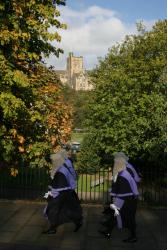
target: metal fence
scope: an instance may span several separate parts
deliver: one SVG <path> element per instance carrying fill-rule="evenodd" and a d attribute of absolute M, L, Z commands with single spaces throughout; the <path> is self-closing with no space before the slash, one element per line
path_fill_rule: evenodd
<path fill-rule="evenodd" d="M 18 173 L 16 176 L 12 176 L 9 169 L 0 169 L 0 198 L 7 199 L 41 199 L 43 194 L 46 190 L 49 180 L 49 176 L 46 170 L 47 169 L 41 169 L 27 168 L 21 167 L 23 168 L 20 168 Z"/>
<path fill-rule="evenodd" d="M 22 167 L 16 176 L 12 176 L 9 171 L 9 169 L 0 168 L 0 199 L 18 199 L 43 200 L 44 193 L 48 191 L 49 175 L 46 169 L 42 169 L 26 168 Z M 112 175 L 111 170 L 102 170 L 89 173 L 78 173 L 78 179 L 77 192 L 80 199 L 83 203 L 99 203 L 103 204 L 108 202 L 110 199 L 108 190 L 111 186 L 111 177 Z M 167 205 L 167 187 L 163 184 L 164 176 L 163 172 L 156 170 L 152 171 L 143 171 L 142 181 L 139 186 L 140 195 L 139 198 L 143 204 L 148 203 L 156 205 Z"/>
<path fill-rule="evenodd" d="M 140 194 L 140 198 L 143 203 L 151 204 L 156 205 L 163 205 L 167 206 L 167 177 L 166 170 L 163 170 L 159 168 L 155 168 L 151 170 L 147 169 L 143 170 L 142 175 L 142 181 L 139 187 Z"/>

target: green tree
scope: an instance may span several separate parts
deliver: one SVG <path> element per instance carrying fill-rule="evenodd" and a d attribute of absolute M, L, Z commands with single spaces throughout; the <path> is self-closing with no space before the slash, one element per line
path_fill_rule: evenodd
<path fill-rule="evenodd" d="M 96 139 L 93 133 L 85 136 L 81 145 L 81 150 L 77 156 L 77 160 L 76 165 L 79 171 L 84 172 L 86 172 L 85 171 L 90 173 L 94 171 L 95 170 L 99 170 L 101 166 L 100 162 L 99 149 L 97 144 L 96 143 Z"/>
<path fill-rule="evenodd" d="M 92 80 L 95 86 L 94 93 L 90 106 L 90 113 L 89 122 L 90 130 L 96 139 L 96 143 L 92 144 L 92 147 L 97 146 L 99 151 L 98 155 L 100 156 L 106 153 L 112 154 L 116 151 L 124 151 L 132 158 L 136 158 L 141 157 L 145 159 L 149 162 L 154 162 L 155 165 L 160 163 L 164 166 L 167 159 L 167 121 L 166 117 L 167 111 L 167 48 L 166 44 L 167 38 L 167 20 L 157 22 L 149 33 L 143 30 L 137 35 L 127 36 L 122 44 L 112 47 L 104 60 L 99 61 L 99 66 L 92 71 Z"/>
<path fill-rule="evenodd" d="M 41 165 L 45 165 L 44 155 L 50 150 L 50 147 L 44 139 L 43 133 L 46 129 L 43 115 L 38 108 L 37 86 L 35 84 L 37 78 L 36 74 L 38 70 L 38 65 L 42 60 L 42 56 L 47 57 L 52 53 L 58 56 L 62 51 L 60 48 L 52 46 L 50 42 L 55 40 L 59 43 L 61 39 L 57 31 L 60 28 L 66 28 L 66 25 L 60 23 L 58 19 L 60 13 L 57 7 L 60 4 L 64 4 L 64 1 L 60 1 L 44 0 L 45 1 L 33 0 L 26 1 L 20 0 L 1 0 L 0 3 L 0 86 L 0 159 L 1 163 L 6 164 L 18 165 L 21 159 L 25 158 L 26 162 L 31 162 L 31 155 L 27 160 L 26 149 L 29 145 L 35 144 L 37 151 L 35 155 L 38 159 L 41 159 Z M 56 31 L 52 33 L 48 30 L 52 27 L 56 28 Z"/>
<path fill-rule="evenodd" d="M 84 129 L 86 128 L 86 120 L 88 115 L 89 109 L 89 100 L 91 100 L 92 95 L 92 91 L 85 91 L 81 90 L 77 91 L 73 89 L 72 89 L 68 86 L 64 86 L 64 94 L 65 100 L 69 103 L 70 103 L 73 108 L 73 128 L 77 128 Z"/>

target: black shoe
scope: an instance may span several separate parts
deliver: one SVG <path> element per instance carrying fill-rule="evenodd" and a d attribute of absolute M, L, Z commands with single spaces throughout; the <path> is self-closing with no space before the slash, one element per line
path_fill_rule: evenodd
<path fill-rule="evenodd" d="M 108 231 L 98 230 L 99 233 L 102 234 L 105 238 L 110 239 L 111 237 L 111 233 L 107 232 Z"/>
<path fill-rule="evenodd" d="M 123 242 L 128 243 L 133 243 L 137 242 L 137 237 L 130 237 L 128 238 L 123 240 Z"/>
<path fill-rule="evenodd" d="M 82 223 L 78 223 L 77 225 L 76 223 L 76 226 L 74 230 L 73 231 L 73 232 L 77 232 L 80 228 L 82 225 Z"/>
<path fill-rule="evenodd" d="M 47 230 L 42 232 L 42 234 L 56 234 L 56 230 L 54 229 L 49 229 Z"/>

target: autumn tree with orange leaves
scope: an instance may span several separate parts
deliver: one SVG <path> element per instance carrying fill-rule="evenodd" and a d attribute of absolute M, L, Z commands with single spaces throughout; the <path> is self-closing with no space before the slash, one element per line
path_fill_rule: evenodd
<path fill-rule="evenodd" d="M 0 0 L 0 161 L 2 166 L 8 166 L 18 168 L 23 161 L 25 166 L 35 166 L 39 167 L 46 166 L 47 162 L 45 156 L 58 146 L 59 141 L 63 141 L 67 138 L 70 131 L 70 113 L 61 96 L 61 84 L 51 70 L 44 68 L 40 68 L 42 63 L 42 56 L 47 57 L 51 53 L 57 56 L 63 51 L 58 46 L 52 46 L 51 41 L 61 42 L 61 38 L 57 31 L 62 28 L 66 28 L 66 25 L 61 23 L 59 19 L 60 14 L 59 9 L 59 5 L 64 4 L 65 1 L 55 0 L 44 0 L 46 1 L 32 0 L 27 1 L 21 0 Z M 54 32 L 50 32 L 50 27 L 54 27 Z M 45 78 L 43 74 L 43 69 L 45 72 Z"/>
<path fill-rule="evenodd" d="M 65 101 L 64 94 L 64 88 L 57 76 L 54 70 L 48 69 L 45 67 L 38 67 L 38 79 L 36 79 L 37 89 L 37 102 L 39 111 L 44 117 L 45 122 L 47 129 L 45 132 L 47 135 L 49 141 L 51 141 L 53 151 L 57 151 L 59 147 L 63 144 L 67 143 L 70 138 L 72 126 L 72 119 L 73 109 L 69 102 Z"/>

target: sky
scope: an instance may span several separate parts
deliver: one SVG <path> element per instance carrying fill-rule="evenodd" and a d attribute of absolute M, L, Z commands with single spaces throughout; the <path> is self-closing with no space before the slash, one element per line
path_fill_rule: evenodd
<path fill-rule="evenodd" d="M 59 47 L 64 50 L 64 54 L 60 54 L 59 59 L 52 55 L 47 59 L 45 60 L 48 66 L 51 65 L 57 70 L 66 69 L 66 59 L 68 56 L 69 52 L 73 52 L 74 56 L 83 56 L 84 60 L 84 68 L 88 70 L 92 69 L 98 65 L 98 59 L 105 57 L 112 46 L 123 41 L 126 35 L 137 34 L 136 26 L 136 22 L 142 21 L 144 24 L 147 30 L 150 30 L 156 21 L 167 19 L 167 0 L 66 0 L 66 6 L 57 6 L 61 14 L 59 20 L 67 24 L 67 29 L 63 30 L 59 29 L 58 32 L 61 36 L 61 43 L 53 42 L 52 44 L 57 47 Z M 54 28 L 50 31 L 53 32 Z"/>

